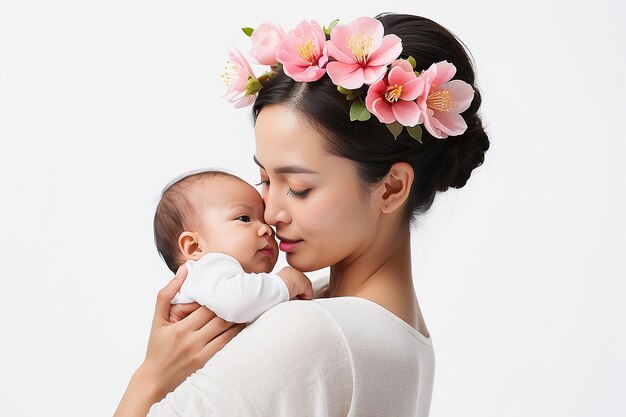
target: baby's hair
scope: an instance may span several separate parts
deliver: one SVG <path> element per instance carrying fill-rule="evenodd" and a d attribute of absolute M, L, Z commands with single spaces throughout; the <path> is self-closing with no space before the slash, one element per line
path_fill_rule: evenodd
<path fill-rule="evenodd" d="M 163 190 L 154 217 L 154 240 L 159 253 L 171 271 L 176 272 L 179 266 L 185 261 L 178 247 L 178 239 L 181 233 L 194 227 L 199 220 L 195 204 L 190 195 L 191 187 L 201 181 L 212 180 L 219 178 L 228 178 L 241 179 L 235 175 L 223 171 L 211 169 L 196 170 L 185 173 L 171 181 Z"/>

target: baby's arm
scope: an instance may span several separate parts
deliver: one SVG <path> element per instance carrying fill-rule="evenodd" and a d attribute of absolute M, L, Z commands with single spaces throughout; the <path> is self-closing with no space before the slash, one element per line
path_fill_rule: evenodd
<path fill-rule="evenodd" d="M 189 266 L 189 273 L 179 292 L 171 303 L 186 303 L 195 301 L 207 307 L 224 320 L 236 323 L 249 323 L 253 321 L 266 311 L 279 303 L 290 300 L 290 289 L 284 279 L 275 274 L 259 273 L 246 273 L 235 258 L 221 253 L 209 253 Z M 291 284 L 301 286 L 300 280 L 294 277 L 286 280 Z"/>
<path fill-rule="evenodd" d="M 289 292 L 289 299 L 292 299 L 297 296 L 301 299 L 309 300 L 313 298 L 313 289 L 311 281 L 301 272 L 291 267 L 285 267 L 276 274 L 281 278 L 287 287 Z"/>

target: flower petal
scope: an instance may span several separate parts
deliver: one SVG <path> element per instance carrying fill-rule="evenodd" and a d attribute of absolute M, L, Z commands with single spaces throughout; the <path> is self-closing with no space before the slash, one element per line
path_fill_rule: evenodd
<path fill-rule="evenodd" d="M 391 64 L 391 68 L 398 66 L 405 70 L 406 71 L 414 72 L 414 70 L 411 64 L 405 59 L 395 59 Z"/>
<path fill-rule="evenodd" d="M 452 64 L 446 61 L 442 61 L 435 64 L 437 73 L 433 81 L 436 85 L 440 85 L 448 82 L 455 75 L 456 71 L 456 67 Z"/>
<path fill-rule="evenodd" d="M 371 112 L 373 112 L 373 102 L 377 99 L 384 98 L 384 93 L 387 87 L 387 85 L 383 78 L 370 86 L 367 92 L 366 101 L 365 99 L 366 108 Z"/>
<path fill-rule="evenodd" d="M 254 75 L 253 70 L 248 62 L 237 48 L 234 48 L 230 49 L 230 59 L 237 64 L 242 67 L 245 68 L 249 75 L 255 76 Z"/>
<path fill-rule="evenodd" d="M 363 70 L 361 66 L 357 64 L 349 64 L 338 61 L 334 61 L 327 64 L 326 68 L 329 76 L 334 84 L 349 89 L 355 89 L 360 88 L 363 84 Z"/>
<path fill-rule="evenodd" d="M 372 106 L 373 111 L 370 111 L 383 123 L 393 123 L 396 119 L 389 103 L 383 98 L 380 98 L 373 101 Z"/>
<path fill-rule="evenodd" d="M 388 75 L 388 81 L 390 85 L 394 84 L 403 85 L 411 80 L 418 78 L 413 71 L 408 72 L 399 66 L 396 66 L 391 68 Z"/>
<path fill-rule="evenodd" d="M 431 121 L 432 124 L 439 129 L 444 133 L 451 136 L 456 136 L 461 134 L 467 129 L 467 125 L 463 117 L 456 113 L 450 112 L 435 112 L 434 116 Z"/>
<path fill-rule="evenodd" d="M 372 84 L 382 78 L 385 74 L 387 70 L 387 66 L 378 66 L 374 67 L 368 66 L 363 68 L 363 84 Z"/>
<path fill-rule="evenodd" d="M 465 111 L 470 105 L 474 97 L 474 92 L 473 88 L 469 84 L 464 81 L 460 80 L 451 80 L 439 88 L 441 88 L 450 91 L 452 94 L 452 98 L 454 106 L 453 111 L 457 113 L 461 113 Z"/>
<path fill-rule="evenodd" d="M 430 123 L 434 120 L 433 116 L 434 112 L 430 109 L 426 109 L 422 111 L 423 124 L 426 129 L 433 137 L 438 138 L 443 138 L 448 136 L 443 136 L 441 131 L 435 127 Z"/>
<path fill-rule="evenodd" d="M 289 76 L 296 81 L 301 82 L 313 82 L 318 80 L 326 73 L 326 69 L 321 69 L 316 66 L 309 66 L 303 71 L 296 73 L 292 76 Z"/>
<path fill-rule="evenodd" d="M 404 126 L 414 126 L 419 122 L 420 111 L 418 105 L 413 101 L 403 101 L 401 100 L 397 102 L 392 104 L 391 107 L 394 115 L 398 122 Z"/>
<path fill-rule="evenodd" d="M 404 100 L 409 100 L 411 101 L 416 100 L 419 95 L 423 92 L 424 86 L 424 79 L 414 78 L 403 85 L 401 99 Z"/>
<path fill-rule="evenodd" d="M 320 54 L 325 45 L 326 41 L 326 37 L 323 31 L 323 30 L 317 21 L 313 20 L 311 22 L 311 33 L 314 37 L 318 50 Z"/>
<path fill-rule="evenodd" d="M 336 25 L 331 32 L 330 39 L 331 40 L 327 41 L 329 55 L 339 61 L 346 63 L 356 63 L 352 52 L 348 47 L 348 40 L 352 30 L 345 25 Z"/>
<path fill-rule="evenodd" d="M 238 102 L 234 104 L 234 108 L 240 108 L 248 106 L 252 104 L 253 104 L 256 99 L 256 95 L 255 94 L 251 94 L 244 97 Z"/>
<path fill-rule="evenodd" d="M 352 34 L 357 34 L 362 33 L 365 38 L 371 38 L 372 40 L 371 51 L 378 49 L 383 38 L 384 32 L 384 28 L 381 22 L 377 19 L 365 16 L 363 16 L 355 19 L 346 25 L 351 29 Z"/>
<path fill-rule="evenodd" d="M 387 65 L 394 61 L 402 52 L 402 46 L 400 38 L 397 35 L 392 34 L 384 36 L 380 45 L 370 56 L 368 60 L 368 66 Z"/>

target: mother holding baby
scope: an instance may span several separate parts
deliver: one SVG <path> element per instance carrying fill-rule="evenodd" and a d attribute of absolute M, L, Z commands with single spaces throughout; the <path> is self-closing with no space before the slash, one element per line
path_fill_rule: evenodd
<path fill-rule="evenodd" d="M 267 22 L 252 32 L 252 57 L 260 64 L 270 66 L 268 72 L 257 78 L 239 51 L 231 51 L 231 74 L 224 77 L 229 86 L 229 100 L 239 107 L 252 104 L 256 143 L 254 159 L 259 168 L 266 222 L 274 227 L 290 266 L 304 272 L 330 267 L 330 283 L 311 300 L 293 300 L 276 305 L 247 327 L 222 320 L 205 307 L 194 304 L 170 306 L 170 301 L 184 282 L 185 268 L 159 293 L 146 358 L 133 375 L 115 416 L 428 416 L 435 369 L 432 341 L 414 290 L 411 262 L 410 229 L 415 219 L 430 208 L 437 192 L 464 186 L 473 169 L 481 165 L 490 143 L 477 112 L 481 103 L 470 58 L 458 39 L 439 24 L 419 16 L 386 14 L 322 28 L 315 22 L 303 22 L 289 32 Z"/>

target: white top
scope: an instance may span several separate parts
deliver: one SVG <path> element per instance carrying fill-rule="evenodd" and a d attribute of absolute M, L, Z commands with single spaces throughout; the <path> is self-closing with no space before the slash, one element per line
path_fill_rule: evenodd
<path fill-rule="evenodd" d="M 181 416 L 189 417 L 212 416 L 237 417 L 265 416 L 334 417 L 393 417 L 426 417 L 429 413 L 434 377 L 435 359 L 431 340 L 383 307 L 367 299 L 355 297 L 335 297 L 310 300 L 294 300 L 279 304 L 262 315 L 253 323 L 245 328 L 201 368 L 161 401 L 150 408 L 148 417 Z"/>
<path fill-rule="evenodd" d="M 196 302 L 207 307 L 217 315 L 227 321 L 237 323 L 251 323 L 267 310 L 282 302 L 289 300 L 289 292 L 283 280 L 275 274 L 259 273 L 246 273 L 239 262 L 231 256 L 221 253 L 208 253 L 196 261 L 190 260 L 186 262 L 188 273 L 182 286 L 172 300 L 171 304 Z"/>

